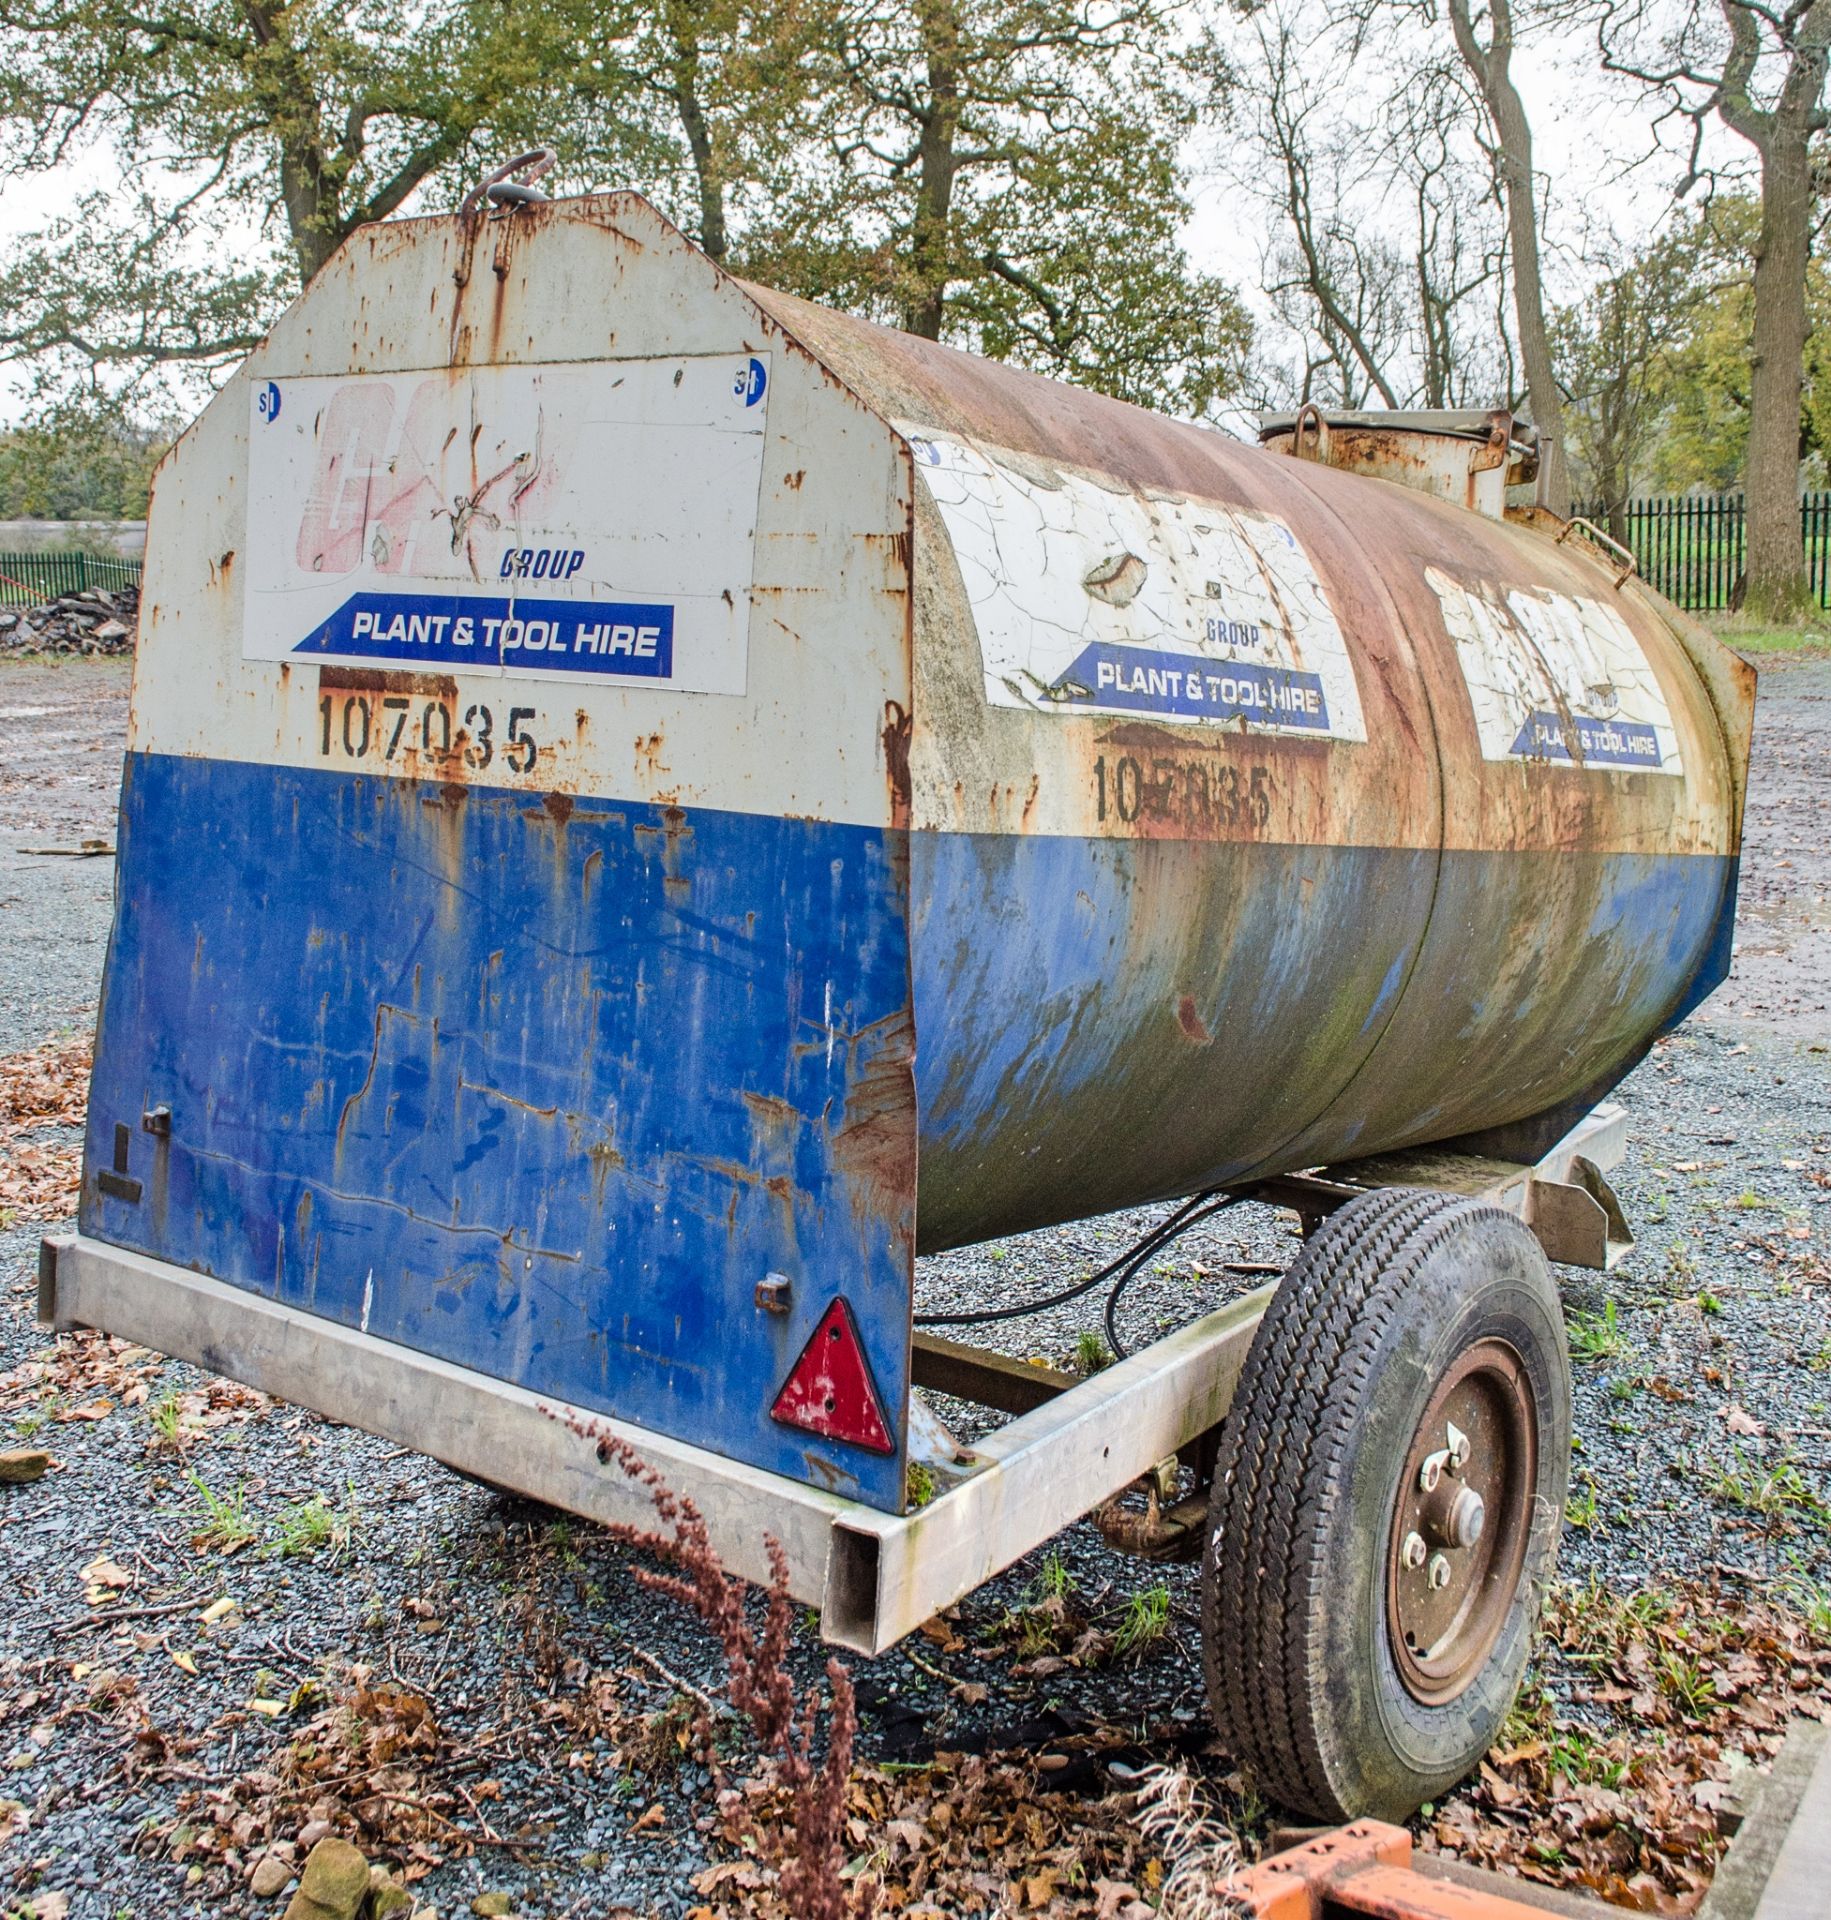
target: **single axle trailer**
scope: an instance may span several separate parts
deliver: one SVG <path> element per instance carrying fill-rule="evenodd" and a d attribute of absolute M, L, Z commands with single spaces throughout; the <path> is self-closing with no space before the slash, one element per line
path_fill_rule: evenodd
<path fill-rule="evenodd" d="M 1329 1817 L 1405 1813 L 1476 1762 L 1510 1703 L 1555 1554 L 1568 1472 L 1571 1394 L 1552 1260 L 1605 1268 L 1627 1241 L 1606 1177 L 1626 1138 L 1609 1089 L 1727 970 L 1753 676 L 1574 523 L 1506 503 L 1534 452 L 1507 414 L 1295 417 L 1255 447 L 733 280 L 634 194 L 552 202 L 500 186 L 453 215 L 381 224 L 351 238 L 175 446 L 155 484 L 78 1232 L 44 1244 L 43 1317 L 129 1336 L 586 1517 L 639 1521 L 642 1495 L 587 1436 L 622 1438 L 699 1508 L 730 1567 L 764 1580 L 772 1538 L 829 1641 L 876 1654 L 1084 1514 L 1133 1552 L 1202 1559 L 1208 1692 L 1221 1730 L 1280 1802 Z M 1248 1198 L 1290 1208 L 1307 1238 L 1284 1278 L 1081 1380 L 943 1337 L 914 1312 L 917 1255 L 1124 1207 L 1177 1202 L 1146 1247 Z M 935 1417 L 934 1394 L 1010 1416 L 964 1444 Z"/>

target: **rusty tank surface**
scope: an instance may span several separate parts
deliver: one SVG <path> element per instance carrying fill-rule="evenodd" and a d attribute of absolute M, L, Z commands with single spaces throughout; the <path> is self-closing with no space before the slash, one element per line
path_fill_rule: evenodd
<path fill-rule="evenodd" d="M 1727 973 L 1755 675 L 1713 637 L 1548 513 L 1503 508 L 1524 452 L 1506 415 L 1346 417 L 1333 428 L 1270 420 L 1268 450 L 754 289 L 762 303 L 907 435 L 917 471 L 910 810 L 923 1250 L 1141 1200 L 1463 1135 L 1545 1144 Z"/>
<path fill-rule="evenodd" d="M 904 1505 L 916 1253 L 1417 1144 L 1547 1129 L 1618 1079 L 1727 969 L 1753 676 L 1706 633 L 1547 515 L 1508 516 L 1173 420 L 732 280 L 633 194 L 387 223 L 352 238 L 168 456 L 155 491 L 82 1210 L 85 1237 L 892 1512 Z"/>

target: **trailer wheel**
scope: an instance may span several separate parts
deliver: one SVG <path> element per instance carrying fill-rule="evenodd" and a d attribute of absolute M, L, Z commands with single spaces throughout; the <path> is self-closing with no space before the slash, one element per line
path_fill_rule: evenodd
<path fill-rule="evenodd" d="M 1221 1436 L 1202 1581 L 1204 1660 L 1210 1705 L 1222 1737 L 1275 1801 L 1330 1821 L 1366 1816 L 1400 1820 L 1473 1769 L 1496 1735 L 1520 1682 L 1561 1531 L 1568 1477 L 1571 1414 L 1568 1360 L 1558 1293 L 1541 1249 L 1520 1220 L 1491 1206 L 1420 1190 L 1384 1189 L 1351 1202 L 1323 1224 L 1285 1277 L 1257 1333 Z"/>

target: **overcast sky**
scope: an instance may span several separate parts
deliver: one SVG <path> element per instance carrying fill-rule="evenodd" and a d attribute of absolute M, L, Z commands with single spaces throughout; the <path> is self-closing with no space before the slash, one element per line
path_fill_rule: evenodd
<path fill-rule="evenodd" d="M 1583 268 L 1574 255 L 1585 226 L 1601 221 L 1629 241 L 1641 240 L 1672 215 L 1671 186 L 1678 168 L 1668 156 L 1644 163 L 1653 143 L 1652 111 L 1620 82 L 1605 86 L 1588 43 L 1565 41 L 1555 61 L 1543 46 L 1527 46 L 1515 56 L 1515 72 L 1532 119 L 1537 170 L 1550 181 L 1546 226 L 1548 291 L 1554 300 L 1569 300 L 1582 290 Z M 1228 280 L 1262 321 L 1267 309 L 1257 290 L 1268 223 L 1263 207 L 1223 174 L 1227 129 L 1203 129 L 1191 140 L 1190 157 L 1195 168 L 1194 211 L 1186 239 L 1195 264 Z M 84 192 L 117 187 L 121 176 L 111 154 L 90 150 L 54 176 L 0 182 L 0 248 L 73 208 Z M 16 421 L 22 408 L 19 377 L 0 371 L 0 424 Z M 1711 148 L 1723 159 L 1739 162 L 1738 141 L 1716 129 Z M 416 195 L 406 213 L 428 211 Z"/>

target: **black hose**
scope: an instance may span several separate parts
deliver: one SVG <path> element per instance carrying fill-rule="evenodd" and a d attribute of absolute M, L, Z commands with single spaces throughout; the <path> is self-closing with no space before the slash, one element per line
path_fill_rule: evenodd
<path fill-rule="evenodd" d="M 1176 1221 L 1173 1232 L 1136 1254 L 1115 1281 L 1106 1303 L 1103 1318 L 1107 1343 L 1115 1359 L 1128 1358 L 1129 1351 L 1120 1338 L 1117 1325 L 1117 1311 L 1120 1298 L 1125 1288 L 1149 1259 L 1171 1239 L 1177 1238 L 1201 1221 L 1241 1203 L 1248 1195 L 1229 1194 Z M 1211 1195 L 1197 1195 L 1197 1201 L 1209 1199 Z"/>
<path fill-rule="evenodd" d="M 968 1312 L 917 1313 L 912 1317 L 916 1326 L 985 1324 L 1024 1317 L 1073 1301 L 1099 1286 L 1132 1261 L 1141 1263 L 1198 1217 L 1206 1217 L 1195 1212 L 1221 1190 L 1209 1188 L 1185 1201 L 1169 1218 L 1148 1232 L 1142 1239 L 1090 1277 L 1057 1294 L 1012 1307 Z M 1231 1196 L 1221 1204 L 1234 1204 Z"/>

